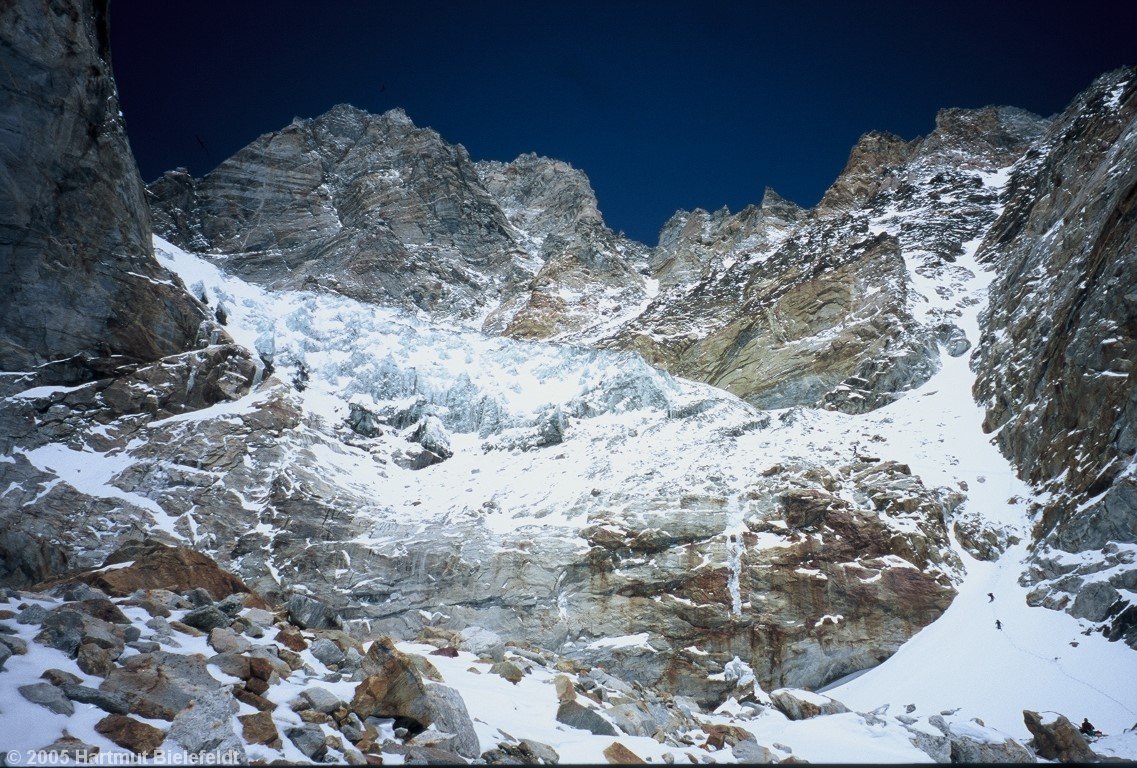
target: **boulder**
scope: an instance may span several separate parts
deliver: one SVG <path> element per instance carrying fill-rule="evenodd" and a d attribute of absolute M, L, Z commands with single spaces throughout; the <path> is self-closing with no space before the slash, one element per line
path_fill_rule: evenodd
<path fill-rule="evenodd" d="M 208 644 L 219 654 L 239 654 L 251 649 L 251 643 L 238 635 L 229 627 L 216 627 L 210 630 Z"/>
<path fill-rule="evenodd" d="M 237 703 L 227 691 L 220 690 L 210 695 L 198 697 L 175 716 L 167 736 L 167 748 L 172 749 L 179 747 L 190 753 L 224 755 L 235 757 L 240 761 L 245 761 L 244 743 L 234 730 L 232 716 L 238 709 Z"/>
<path fill-rule="evenodd" d="M 755 736 L 744 728 L 728 724 L 703 724 L 702 729 L 707 735 L 707 745 L 719 750 L 728 746 L 732 747 L 742 742 L 751 741 L 756 741 Z"/>
<path fill-rule="evenodd" d="M 210 604 L 192 610 L 185 614 L 181 621 L 186 625 L 203 632 L 210 632 L 216 628 L 227 628 L 232 622 L 229 616 L 214 605 Z"/>
<path fill-rule="evenodd" d="M 305 702 L 307 706 L 303 708 L 310 708 L 319 712 L 327 714 L 332 712 L 344 704 L 340 698 L 331 692 L 323 688 L 317 687 L 306 688 L 301 694 L 299 698 Z"/>
<path fill-rule="evenodd" d="M 37 603 L 33 603 L 19 612 L 16 618 L 16 623 L 25 625 L 32 624 L 42 624 L 47 617 L 49 612 L 46 608 Z"/>
<path fill-rule="evenodd" d="M 1027 763 L 1034 762 L 1034 756 L 1027 748 L 1002 734 L 975 721 L 961 722 L 947 722 L 942 715 L 934 715 L 928 718 L 928 723 L 942 732 L 947 738 L 949 747 L 948 754 L 951 763 Z"/>
<path fill-rule="evenodd" d="M 588 731 L 598 736 L 617 736 L 618 732 L 610 722 L 593 710 L 586 707 L 575 701 L 569 701 L 560 703 L 556 716 L 556 720 L 570 727 Z"/>
<path fill-rule="evenodd" d="M 111 651 L 113 658 L 117 658 L 124 648 L 124 637 L 121 629 L 110 623 L 69 608 L 61 608 L 53 611 L 44 619 L 41 631 L 35 637 L 35 641 L 62 651 L 73 657 L 77 655 L 80 645 L 89 643 Z"/>
<path fill-rule="evenodd" d="M 232 653 L 221 653 L 208 658 L 208 664 L 217 666 L 219 670 L 225 674 L 245 680 L 251 677 L 252 674 L 249 657 L 243 655 Z"/>
<path fill-rule="evenodd" d="M 368 675 L 356 688 L 351 708 L 360 718 L 377 717 L 407 718 L 414 721 L 422 728 L 428 727 L 433 721 L 428 702 L 425 682 L 415 665 L 407 655 L 396 649 L 390 638 L 382 637 L 372 643 L 363 661 L 363 670 Z"/>
<path fill-rule="evenodd" d="M 101 691 L 119 694 L 126 700 L 131 712 L 148 719 L 172 720 L 193 701 L 221 694 L 222 685 L 207 672 L 205 656 L 197 655 L 186 656 L 161 651 L 131 657 L 109 674 L 100 686 Z"/>
<path fill-rule="evenodd" d="M 477 758 L 481 752 L 480 743 L 464 701 L 459 693 L 455 689 L 439 684 L 429 684 L 427 691 L 427 705 L 431 714 L 433 727 L 452 736 L 440 743 L 441 746 L 467 758 Z"/>
<path fill-rule="evenodd" d="M 306 595 L 294 594 L 288 600 L 287 607 L 289 621 L 301 628 L 309 629 L 314 628 L 333 628 L 338 626 L 338 620 L 333 610 L 324 602 Z"/>
<path fill-rule="evenodd" d="M 114 667 L 114 660 L 112 652 L 93 643 L 83 643 L 77 651 L 77 664 L 84 673 L 101 677 L 105 677 Z"/>
<path fill-rule="evenodd" d="M 441 459 L 448 459 L 454 455 L 451 446 L 450 435 L 438 417 L 432 415 L 424 418 L 414 430 L 409 439 L 421 445 L 427 450 Z"/>
<path fill-rule="evenodd" d="M 119 568 L 76 574 L 47 584 L 82 582 L 94 586 L 113 597 L 126 597 L 139 590 L 166 590 L 180 594 L 200 588 L 208 592 L 214 600 L 221 600 L 233 594 L 245 595 L 248 604 L 263 608 L 266 604 L 242 580 L 221 568 L 208 556 L 188 547 L 171 547 L 156 541 L 127 543 L 107 557 L 102 566 L 121 565 Z"/>
<path fill-rule="evenodd" d="M 614 742 L 603 750 L 603 755 L 610 764 L 622 765 L 633 764 L 645 764 L 645 761 L 620 742 Z"/>
<path fill-rule="evenodd" d="M 345 653 L 338 645 L 329 639 L 325 638 L 319 638 L 311 644 L 310 649 L 314 657 L 325 665 L 342 665 L 345 660 Z"/>
<path fill-rule="evenodd" d="M 118 694 L 100 690 L 76 683 L 62 682 L 57 684 L 67 698 L 74 702 L 94 705 L 109 713 L 116 714 L 126 714 L 130 709 L 125 697 Z"/>
<path fill-rule="evenodd" d="M 119 746 L 123 747 L 138 755 L 149 755 L 154 753 L 162 743 L 166 735 L 165 731 L 121 714 L 110 714 L 95 725 L 95 730 Z"/>
<path fill-rule="evenodd" d="M 756 740 L 745 740 L 738 742 L 731 747 L 731 752 L 734 758 L 741 764 L 768 764 L 777 762 L 776 755 L 768 748 L 758 744 Z"/>
<path fill-rule="evenodd" d="M 492 631 L 476 626 L 471 626 L 462 630 L 459 636 L 458 647 L 477 656 L 491 658 L 495 661 L 502 661 L 504 657 L 504 643 L 501 637 Z"/>
<path fill-rule="evenodd" d="M 76 610 L 103 621 L 114 624 L 129 625 L 130 621 L 115 604 L 106 598 L 90 598 L 75 602 L 68 603 L 67 607 Z"/>
<path fill-rule="evenodd" d="M 509 661 L 502 661 L 494 664 L 490 667 L 489 672 L 500 676 L 515 685 L 520 682 L 524 675 L 521 669 L 515 664 Z"/>
<path fill-rule="evenodd" d="M 65 760 L 71 763 L 90 760 L 99 754 L 100 748 L 86 743 L 72 736 L 63 735 L 54 742 L 37 750 L 58 760 Z"/>
<path fill-rule="evenodd" d="M 251 744 L 263 744 L 279 750 L 282 745 L 281 739 L 271 715 L 266 710 L 252 714 L 239 716 L 238 719 L 242 726 L 242 735 L 245 741 Z"/>
<path fill-rule="evenodd" d="M 559 674 L 554 677 L 553 681 L 559 703 L 575 701 L 576 697 L 576 692 L 572 682 L 566 675 Z"/>
<path fill-rule="evenodd" d="M 19 693 L 27 700 L 40 705 L 57 714 L 72 715 L 75 711 L 73 705 L 59 688 L 48 683 L 36 683 L 18 687 Z"/>
<path fill-rule="evenodd" d="M 496 747 L 483 753 L 480 758 L 487 764 L 503 764 L 550 765 L 559 764 L 559 755 L 553 748 L 545 744 L 526 739 L 522 739 L 516 743 L 503 741 Z"/>
<path fill-rule="evenodd" d="M 849 711 L 842 703 L 824 695 L 800 689 L 793 689 L 781 688 L 770 693 L 770 697 L 775 707 L 792 720 L 802 720 L 818 716 L 843 713 Z"/>
<path fill-rule="evenodd" d="M 1096 762 L 1099 758 L 1090 748 L 1078 729 L 1063 715 L 1052 715 L 1045 718 L 1036 712 L 1025 709 L 1023 713 L 1025 725 L 1033 736 L 1034 750 L 1043 759 L 1067 763 Z"/>
<path fill-rule="evenodd" d="M 327 752 L 327 746 L 325 742 L 323 730 L 319 725 L 309 723 L 287 729 L 284 733 L 294 745 L 309 759 L 317 762 L 322 761 Z"/>
<path fill-rule="evenodd" d="M 61 686 L 68 684 L 78 684 L 82 682 L 82 678 L 69 672 L 55 668 L 50 668 L 41 673 L 41 678 L 46 680 L 54 685 Z"/>
<path fill-rule="evenodd" d="M 233 689 L 233 696 L 242 703 L 246 703 L 261 711 L 272 711 L 276 709 L 277 705 L 273 702 L 248 690 L 237 687 Z"/>
<path fill-rule="evenodd" d="M 643 736 L 650 737 L 658 730 L 659 725 L 650 714 L 643 709 L 641 705 L 631 702 L 617 705 L 605 711 L 608 717 L 619 729 L 632 736 Z"/>

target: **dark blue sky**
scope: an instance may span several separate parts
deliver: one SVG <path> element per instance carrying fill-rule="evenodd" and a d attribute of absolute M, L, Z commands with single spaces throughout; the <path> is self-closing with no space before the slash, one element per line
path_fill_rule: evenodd
<path fill-rule="evenodd" d="M 563 2 L 492 3 L 247 0 L 228 2 L 121 0 L 112 6 L 112 56 L 130 139 L 146 181 L 177 165 L 203 175 L 258 135 L 347 102 L 376 113 L 401 105 L 414 121 L 466 146 L 473 157 L 509 160 L 526 150 L 566 160 L 589 174 L 608 224 L 653 245 L 662 224 L 677 208 L 738 208 L 760 199 L 767 184 L 802 205 L 813 205 L 843 166 L 852 145 L 866 130 L 888 130 L 907 138 L 930 132 L 938 107 L 1009 104 L 1053 115 L 1100 72 L 1137 61 L 1137 2 L 855 2 Z"/>

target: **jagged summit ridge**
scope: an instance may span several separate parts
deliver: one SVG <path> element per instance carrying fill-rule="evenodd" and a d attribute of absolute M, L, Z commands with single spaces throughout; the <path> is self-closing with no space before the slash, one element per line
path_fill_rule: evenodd
<path fill-rule="evenodd" d="M 894 204 L 930 212 L 926 219 L 897 232 L 901 253 L 936 253 L 945 260 L 995 215 L 996 196 L 972 191 L 988 176 L 1014 161 L 1040 129 L 1041 119 L 1010 107 L 941 111 L 932 135 L 909 142 L 877 132 L 866 135 L 852 151 L 846 168 L 814 211 L 806 211 L 768 190 L 762 202 L 737 212 L 678 211 L 664 226 L 653 249 L 612 232 L 605 224 L 587 176 L 566 163 L 526 153 L 512 162 L 483 161 L 471 164 L 464 150 L 396 116 L 375 117 L 342 105 L 322 117 L 295 123 L 284 132 L 308 131 L 312 136 L 304 151 L 322 159 L 304 167 L 325 169 L 300 186 L 279 175 L 262 147 L 285 141 L 267 134 L 208 177 L 194 197 L 166 179 L 152 185 L 159 231 L 183 246 L 226 253 L 225 263 L 242 275 L 271 286 L 316 285 L 367 300 L 416 308 L 508 336 L 634 349 L 672 372 L 717 384 L 760 405 L 829 403 L 835 407 L 861 409 L 889 401 L 894 392 L 924 380 L 936 366 L 935 337 L 951 331 L 922 325 L 907 305 L 888 310 L 896 318 L 885 335 L 907 348 L 908 374 L 881 376 L 878 370 L 889 364 L 874 344 L 843 343 L 844 375 L 808 370 L 816 351 L 791 350 L 787 361 L 756 362 L 779 353 L 765 341 L 749 353 L 735 342 L 757 329 L 753 318 L 779 312 L 760 285 L 800 283 L 804 298 L 789 312 L 804 312 L 833 270 L 868 252 L 865 230 Z M 222 213 L 220 197 L 232 197 L 266 224 L 237 223 L 221 238 L 196 237 L 172 225 L 186 218 L 186 205 Z M 807 323 L 811 336 L 878 311 L 839 301 L 823 324 Z M 400 171 L 401 158 L 412 152 L 431 159 L 427 174 Z M 930 215 L 942 195 L 960 199 L 956 216 Z M 831 255 L 804 275 L 799 267 L 821 246 Z M 363 123 L 384 124 L 380 140 L 361 141 Z M 454 204 L 422 210 L 421 201 L 442 195 Z M 332 149 L 344 135 L 352 137 L 352 150 Z M 865 274 L 891 272 L 875 263 L 864 265 Z M 346 204 L 366 200 L 360 216 Z M 784 329 L 770 338 L 787 340 Z M 281 193 L 266 193 L 276 183 Z"/>

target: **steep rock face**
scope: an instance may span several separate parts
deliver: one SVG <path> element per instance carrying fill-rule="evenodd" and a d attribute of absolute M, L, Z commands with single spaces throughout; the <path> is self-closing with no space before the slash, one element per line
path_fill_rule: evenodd
<path fill-rule="evenodd" d="M 982 318 L 984 333 L 974 364 L 977 370 L 976 395 L 987 407 L 985 429 L 997 432 L 998 445 L 1028 479 L 1051 493 L 1034 534 L 1041 539 L 1031 580 L 1044 582 L 1034 597 L 1053 607 L 1072 607 L 1071 598 L 1104 579 L 1114 589 L 1105 611 L 1092 611 L 1095 622 L 1117 617 L 1110 632 L 1137 645 L 1134 619 L 1121 620 L 1126 603 L 1115 588 L 1132 590 L 1137 584 L 1131 545 L 1137 544 L 1137 479 L 1134 475 L 1134 454 L 1137 449 L 1137 391 L 1132 382 L 1137 354 L 1137 71 L 1131 68 L 1103 75 L 1058 118 L 1042 140 L 1014 169 L 1007 208 L 985 240 L 978 256 L 998 265 L 1000 277 L 991 288 L 990 303 Z M 1102 557 L 1089 564 L 1062 554 L 1099 549 Z"/>
<path fill-rule="evenodd" d="M 999 170 L 1013 163 L 1042 129 L 1044 120 L 1010 107 L 941 111 L 934 132 L 910 143 L 881 133 L 867 134 L 852 151 L 846 167 L 815 210 L 804 212 L 769 194 L 761 207 L 730 216 L 726 213 L 679 215 L 666 226 L 652 262 L 668 285 L 643 313 L 604 342 L 608 345 L 634 349 L 669 371 L 717 385 L 763 408 L 816 404 L 861 413 L 894 400 L 897 393 L 925 381 L 937 368 L 937 344 L 961 335 L 952 324 L 959 313 L 957 282 L 964 277 L 952 264 L 968 242 L 982 236 L 999 211 Z M 950 354 L 962 354 L 967 344 L 946 343 Z"/>
<path fill-rule="evenodd" d="M 465 149 L 445 142 L 433 131 L 416 127 L 399 109 L 377 117 L 343 104 L 316 119 L 296 121 L 278 132 L 263 135 L 199 181 L 177 171 L 153 183 L 149 189 L 156 231 L 183 245 L 223 255 L 228 268 L 260 283 L 289 288 L 324 286 L 363 299 L 469 317 L 497 290 L 494 285 L 523 271 L 513 261 L 520 251 L 503 213 L 478 182 L 477 173 Z"/>
<path fill-rule="evenodd" d="M 612 232 L 604 223 L 586 175 L 563 162 L 527 154 L 507 164 L 488 161 L 477 164 L 479 176 L 488 191 L 497 201 L 535 263 L 541 265 L 533 280 L 506 300 L 487 317 L 482 330 L 516 338 L 578 341 L 594 338 L 599 330 L 643 304 L 650 289 L 634 266 L 645 261 L 647 248 Z"/>
<path fill-rule="evenodd" d="M 154 260 L 144 192 L 125 136 L 109 61 L 106 1 L 19 0 L 0 7 L 0 59 L 6 72 L 0 87 L 0 285 L 0 371 L 35 371 L 35 375 L 4 374 L 4 381 L 21 378 L 21 389 L 31 382 L 66 383 L 85 380 L 127 363 L 148 361 L 192 347 L 205 314 L 176 280 Z"/>
<path fill-rule="evenodd" d="M 651 272 L 664 288 L 695 283 L 707 268 L 717 266 L 741 249 L 760 249 L 779 242 L 804 213 L 803 209 L 783 198 L 773 189 L 767 188 L 760 206 L 748 206 L 735 215 L 725 208 L 710 214 L 700 209 L 691 212 L 679 211 L 661 229 L 658 247 L 652 251 Z"/>

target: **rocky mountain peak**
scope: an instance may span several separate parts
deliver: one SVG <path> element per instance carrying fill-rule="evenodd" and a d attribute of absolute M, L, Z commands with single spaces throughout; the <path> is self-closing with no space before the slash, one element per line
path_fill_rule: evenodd
<path fill-rule="evenodd" d="M 772 220 L 776 220 L 787 224 L 797 221 L 806 213 L 806 209 L 780 195 L 776 190 L 767 186 L 764 190 L 760 208 L 764 216 Z"/>
<path fill-rule="evenodd" d="M 1046 119 L 1025 110 L 1003 106 L 989 106 L 976 109 L 946 108 L 937 112 L 934 131 L 919 141 L 918 151 L 923 157 L 936 158 L 941 162 L 950 163 L 962 170 L 992 170 L 1008 166 L 1020 157 L 1032 143 L 1043 134 L 1048 124 Z"/>
<path fill-rule="evenodd" d="M 887 132 L 872 131 L 863 135 L 852 149 L 846 164 L 838 178 L 825 193 L 817 208 L 823 211 L 838 211 L 847 210 L 855 205 L 864 203 L 886 184 L 889 172 L 903 165 L 910 157 L 914 149 L 913 143 Z"/>
<path fill-rule="evenodd" d="M 587 175 L 566 162 L 526 152 L 511 162 L 482 161 L 475 164 L 481 183 L 500 203 L 511 223 L 533 240 L 540 242 L 552 234 L 565 235 L 605 225 L 595 195 Z"/>

